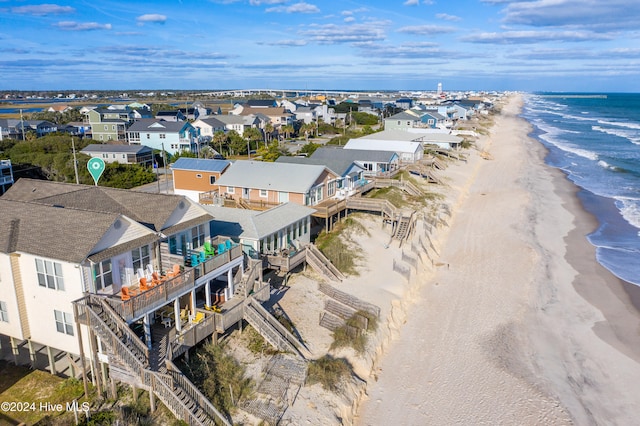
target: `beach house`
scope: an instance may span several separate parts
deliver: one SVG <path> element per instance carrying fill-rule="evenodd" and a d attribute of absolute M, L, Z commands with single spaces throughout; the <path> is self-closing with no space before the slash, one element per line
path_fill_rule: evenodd
<path fill-rule="evenodd" d="M 89 144 L 79 152 L 95 158 L 101 158 L 107 163 L 134 164 L 138 164 L 150 168 L 153 164 L 153 150 L 147 146 L 141 145 L 100 144 Z"/>
<path fill-rule="evenodd" d="M 218 182 L 223 173 L 227 170 L 231 164 L 229 160 L 201 159 L 181 157 L 171 165 L 174 193 L 178 195 L 183 195 L 196 202 L 203 202 L 203 194 L 207 203 L 211 203 L 213 194 L 218 192 L 219 186 Z"/>
<path fill-rule="evenodd" d="M 132 124 L 127 130 L 126 134 L 129 144 L 135 144 L 144 145 L 157 150 L 164 150 L 170 154 L 174 154 L 181 151 L 197 152 L 198 148 L 198 130 L 191 123 L 183 121 L 167 121 L 156 119 L 140 119 Z"/>
<path fill-rule="evenodd" d="M 353 139 L 350 139 L 344 147 L 346 149 L 368 150 L 394 152 L 398 154 L 400 161 L 404 163 L 414 163 L 422 159 L 424 154 L 424 149 L 423 144 L 420 140 L 420 136 L 409 132 L 397 130 L 386 130 L 384 131 Z"/>
<path fill-rule="evenodd" d="M 230 303 L 234 300 L 236 279 L 243 274 L 244 260 L 241 248 L 225 237 L 211 237 L 212 217 L 206 210 L 182 196 L 157 194 L 92 186 L 57 183 L 23 178 L 17 181 L 0 199 L 0 227 L 7 231 L 0 233 L 0 332 L 3 355 L 13 356 L 15 361 L 21 351 L 27 350 L 34 366 L 38 361 L 38 354 L 45 353 L 48 361 L 44 367 L 55 375 L 66 353 L 81 369 L 85 385 L 89 373 L 101 391 L 108 389 L 107 382 L 117 380 L 148 390 L 152 399 L 157 397 L 179 418 L 189 420 L 197 416 L 192 399 L 188 395 L 193 386 L 189 381 L 170 385 L 158 371 L 165 363 L 214 333 L 222 323 L 213 326 L 215 312 L 203 308 L 217 302 Z"/>
<path fill-rule="evenodd" d="M 277 163 L 254 161 L 238 160 L 226 171 L 218 181 L 220 195 L 240 203 L 259 208 L 271 207 L 281 203 L 292 202 L 300 205 L 313 206 L 325 199 L 335 197 L 338 183 L 342 179 L 336 173 L 321 165 L 312 165 Z"/>
<path fill-rule="evenodd" d="M 310 243 L 310 236 L 311 216 L 316 210 L 290 202 L 284 203 L 264 211 L 213 206 L 203 206 L 210 212 L 214 218 L 212 225 L 215 235 L 229 237 L 239 242 L 243 250 L 248 256 L 256 258 L 265 255 L 275 254 L 287 249 L 296 250 Z"/>

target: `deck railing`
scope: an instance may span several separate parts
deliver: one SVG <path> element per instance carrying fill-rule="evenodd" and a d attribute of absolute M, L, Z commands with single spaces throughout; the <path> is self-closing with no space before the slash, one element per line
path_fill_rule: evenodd
<path fill-rule="evenodd" d="M 187 379 L 172 361 L 168 360 L 166 362 L 168 373 L 171 378 L 173 385 L 178 387 L 190 397 L 197 405 L 204 412 L 211 418 L 220 420 L 224 425 L 231 426 L 231 424 L 227 418 L 205 397 L 193 383 Z"/>
<path fill-rule="evenodd" d="M 155 310 L 172 301 L 177 297 L 194 288 L 198 285 L 198 279 L 223 266 L 238 258 L 243 256 L 242 250 L 239 245 L 235 245 L 230 249 L 192 268 L 186 268 L 184 272 L 173 278 L 164 281 L 148 290 L 133 296 L 128 300 L 122 300 L 118 297 L 107 298 L 109 304 L 118 315 L 126 321 L 130 321 L 140 317 L 149 312 Z"/>

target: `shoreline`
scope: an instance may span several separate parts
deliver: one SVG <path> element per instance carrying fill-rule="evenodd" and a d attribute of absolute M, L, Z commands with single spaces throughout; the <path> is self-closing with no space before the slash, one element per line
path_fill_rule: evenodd
<path fill-rule="evenodd" d="M 640 378 L 640 343 L 637 334 L 640 316 L 637 306 L 640 290 L 615 276 L 597 261 L 594 247 L 586 237 L 597 228 L 596 218 L 585 209 L 579 197 L 580 188 L 568 180 L 562 171 L 544 163 L 547 148 L 531 134 L 532 126 L 521 115 L 521 100 L 514 117 L 498 117 L 489 137 L 490 151 L 505 152 L 504 157 L 517 165 L 499 165 L 513 171 L 514 188 L 494 188 L 484 175 L 493 173 L 487 163 L 477 163 L 477 170 L 466 170 L 470 181 L 453 204 L 451 226 L 438 236 L 442 257 L 455 256 L 454 272 L 443 270 L 427 271 L 421 284 L 421 303 L 410 306 L 398 337 L 380 357 L 381 373 L 372 375 L 380 381 L 367 386 L 368 401 L 359 405 L 355 424 L 370 425 L 395 422 L 401 424 L 434 424 L 466 421 L 511 422 L 562 424 L 570 423 L 589 424 L 617 420 L 622 424 L 632 420 L 638 403 L 631 390 Z M 463 211 L 473 206 L 486 208 L 504 216 L 511 228 L 503 231 L 494 240 L 513 252 L 485 256 L 476 245 L 490 242 L 491 236 L 478 236 L 461 246 L 454 238 L 474 238 L 459 229 L 466 222 L 475 223 L 469 212 Z M 519 126 L 517 139 L 532 151 L 522 159 L 512 155 L 517 149 L 496 140 L 513 137 L 501 126 Z M 510 209 L 520 210 L 510 213 L 479 199 L 484 198 L 501 203 L 503 199 L 491 197 L 491 191 L 504 189 L 513 199 Z M 498 274 L 481 266 L 486 260 L 498 268 L 514 268 L 519 272 Z M 446 286 L 460 286 L 470 280 L 480 281 L 447 293 L 445 298 L 440 294 Z M 457 313 L 426 314 L 415 310 L 440 311 L 439 302 Z M 492 219 L 485 216 L 478 224 L 483 232 Z M 489 407 L 484 394 L 493 394 L 495 401 Z M 476 319 L 466 309 L 474 309 L 484 314 Z M 423 322 L 423 327 L 411 324 L 418 315 Z M 463 349 L 473 353 L 462 356 L 455 349 Z M 406 355 L 412 352 L 421 354 L 418 360 Z M 498 289 L 482 286 L 495 285 L 505 279 Z M 519 176 L 523 169 L 535 176 Z M 487 298 L 483 290 L 495 296 Z M 475 227 L 466 225 L 467 232 Z"/>

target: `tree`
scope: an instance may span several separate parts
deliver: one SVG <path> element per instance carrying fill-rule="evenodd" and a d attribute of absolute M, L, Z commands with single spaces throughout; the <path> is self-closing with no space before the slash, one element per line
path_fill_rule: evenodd
<path fill-rule="evenodd" d="M 289 138 L 291 134 L 293 134 L 295 130 L 293 126 L 289 124 L 288 124 L 281 127 L 282 132 L 285 134 L 285 138 L 287 139 Z"/>
<path fill-rule="evenodd" d="M 262 147 L 258 149 L 257 154 L 262 157 L 262 161 L 271 162 L 276 161 L 278 157 L 284 155 L 288 155 L 285 149 L 280 147 L 278 141 L 273 140 L 267 147 Z"/>
<path fill-rule="evenodd" d="M 265 145 L 267 145 L 270 141 L 272 137 L 274 131 L 274 127 L 272 123 L 269 121 L 265 126 L 265 130 L 264 128 L 265 134 Z"/>
<path fill-rule="evenodd" d="M 304 153 L 310 156 L 322 145 L 311 142 L 306 143 L 308 144 L 303 145 L 299 151 L 299 153 Z"/>
<path fill-rule="evenodd" d="M 311 134 L 312 138 L 315 133 L 316 125 L 316 123 L 312 121 L 313 122 L 303 124 L 300 128 L 300 133 L 304 133 L 305 137 L 305 140 L 307 140 L 307 142 L 309 137 Z"/>
<path fill-rule="evenodd" d="M 202 158 L 209 159 L 210 159 L 214 158 L 215 152 L 215 151 L 211 146 L 207 144 L 208 145 L 203 145 L 200 150 L 200 154 Z"/>
<path fill-rule="evenodd" d="M 258 142 L 262 141 L 263 137 L 261 131 L 256 128 L 252 127 L 248 129 L 246 129 L 243 133 L 243 137 L 247 140 L 248 140 L 252 148 L 257 147 L 258 143 Z"/>
<path fill-rule="evenodd" d="M 212 142 L 214 145 L 214 147 L 218 148 L 218 153 L 222 155 L 223 155 L 222 150 L 223 152 L 223 146 L 227 147 L 229 143 L 229 139 L 228 135 L 224 133 L 225 132 L 219 130 L 214 133 L 213 137 Z"/>
<path fill-rule="evenodd" d="M 238 154 L 238 155 L 247 153 L 247 147 L 246 140 L 235 131 L 231 130 L 227 135 L 229 138 L 229 143 L 228 145 L 232 155 Z"/>

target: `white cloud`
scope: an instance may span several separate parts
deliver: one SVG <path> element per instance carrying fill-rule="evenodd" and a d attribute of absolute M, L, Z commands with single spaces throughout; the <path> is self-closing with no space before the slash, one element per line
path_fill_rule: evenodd
<path fill-rule="evenodd" d="M 403 4 L 406 6 L 412 6 L 419 5 L 419 0 L 406 0 Z"/>
<path fill-rule="evenodd" d="M 80 31 L 103 30 L 111 30 L 112 26 L 111 24 L 100 24 L 95 22 L 91 22 L 81 23 L 73 21 L 62 21 L 53 25 L 61 30 L 72 31 Z"/>
<path fill-rule="evenodd" d="M 370 25 L 358 24 L 342 26 L 333 24 L 319 25 L 312 25 L 311 29 L 299 32 L 301 35 L 309 37 L 313 41 L 322 44 L 360 43 L 382 40 L 386 37 L 379 21 L 375 22 Z"/>
<path fill-rule="evenodd" d="M 162 23 L 162 24 L 166 22 L 167 18 L 165 15 L 157 14 L 145 14 L 136 18 L 136 19 L 139 24 L 148 23 Z"/>
<path fill-rule="evenodd" d="M 267 5 L 280 4 L 284 4 L 288 1 L 286 0 L 250 0 L 250 5 L 254 6 L 258 6 L 263 4 Z"/>
<path fill-rule="evenodd" d="M 280 13 L 319 13 L 320 9 L 316 6 L 305 2 L 301 2 L 288 6 L 279 6 L 266 9 L 265 12 L 269 13 L 273 12 Z"/>
<path fill-rule="evenodd" d="M 304 46 L 308 43 L 304 40 L 297 39 L 295 40 L 283 40 L 272 42 L 258 42 L 259 45 L 280 46 L 286 46 L 291 47 Z"/>
<path fill-rule="evenodd" d="M 454 15 L 450 15 L 445 13 L 438 13 L 437 15 L 436 13 L 436 18 L 448 21 L 456 22 L 454 21 L 460 21 L 462 18 L 459 17 Z"/>
<path fill-rule="evenodd" d="M 348 16 L 344 18 L 344 22 L 351 22 L 355 21 L 355 18 L 351 16 Z"/>
<path fill-rule="evenodd" d="M 54 4 L 42 4 L 40 5 L 34 5 L 14 7 L 10 9 L 12 13 L 21 14 L 25 14 L 32 15 L 41 16 L 53 14 L 60 14 L 71 13 L 75 12 L 75 8 L 68 6 L 62 6 Z"/>
<path fill-rule="evenodd" d="M 501 33 L 493 32 L 478 33 L 463 37 L 462 41 L 474 43 L 501 44 L 512 44 L 535 43 L 543 41 L 566 42 L 588 42 L 596 40 L 609 40 L 614 38 L 610 35 L 594 33 L 589 31 L 506 31 Z"/>
<path fill-rule="evenodd" d="M 540 27 L 549 26 L 555 27 L 564 26 L 569 26 L 577 28 L 590 28 L 596 30 L 608 29 L 617 30 L 624 28 L 637 28 L 638 20 L 640 13 L 640 2 L 627 0 L 533 0 L 521 2 L 513 2 L 507 5 L 503 11 L 505 15 L 504 22 L 512 24 L 520 24 Z"/>
<path fill-rule="evenodd" d="M 397 30 L 398 32 L 422 35 L 442 34 L 454 32 L 457 30 L 453 27 L 449 27 L 434 25 L 421 25 L 419 26 L 408 26 L 402 27 Z"/>

